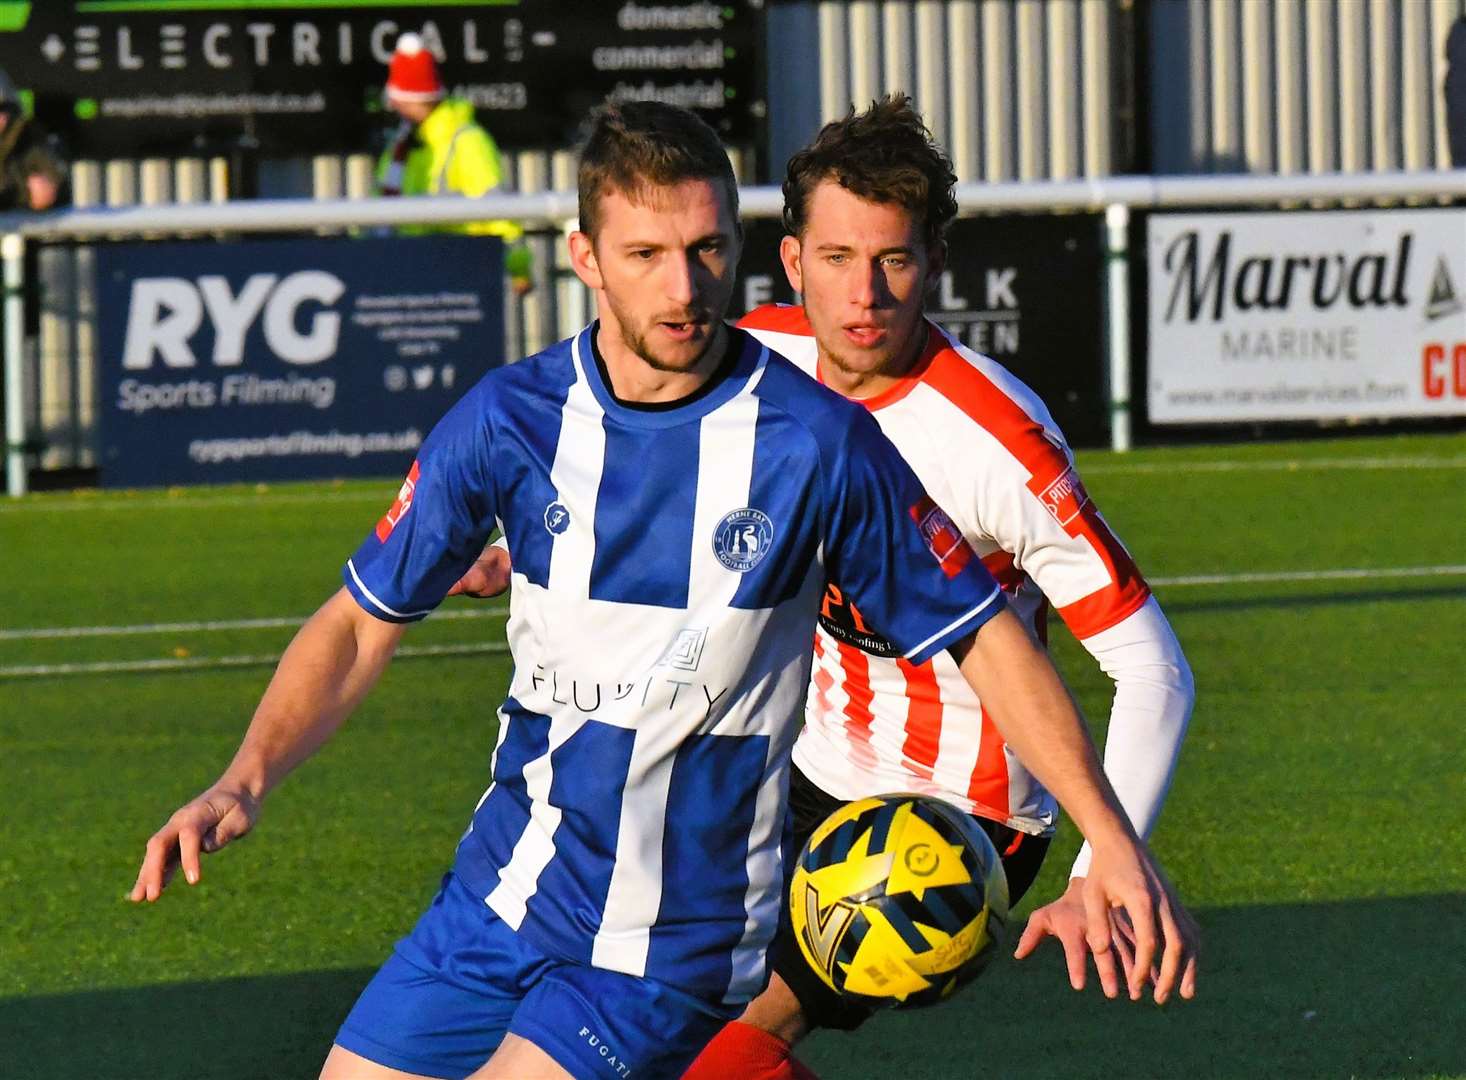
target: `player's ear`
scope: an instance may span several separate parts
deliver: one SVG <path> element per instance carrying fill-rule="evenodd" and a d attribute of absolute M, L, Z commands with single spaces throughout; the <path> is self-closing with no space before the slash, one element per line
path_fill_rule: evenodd
<path fill-rule="evenodd" d="M 794 292 L 802 295 L 803 291 L 802 280 L 802 269 L 800 261 L 801 245 L 799 237 L 787 234 L 781 239 L 779 254 L 789 283 Z"/>
<path fill-rule="evenodd" d="M 571 264 L 578 278 L 591 290 L 600 290 L 604 288 L 604 280 L 599 267 L 592 238 L 585 232 L 577 230 L 568 235 L 568 245 Z"/>

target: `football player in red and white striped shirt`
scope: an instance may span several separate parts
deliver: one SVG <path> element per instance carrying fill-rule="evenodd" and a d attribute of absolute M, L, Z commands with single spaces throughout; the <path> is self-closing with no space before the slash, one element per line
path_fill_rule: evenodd
<path fill-rule="evenodd" d="M 1116 684 L 1103 763 L 1136 831 L 1145 836 L 1155 823 L 1177 759 L 1194 698 L 1191 675 L 1180 646 L 1139 570 L 1085 491 L 1064 438 L 1039 398 L 997 363 L 960 345 L 924 317 L 924 300 L 945 267 L 943 232 L 956 213 L 951 166 L 903 95 L 831 124 L 788 164 L 782 262 L 804 307 L 760 307 L 739 323 L 824 383 L 865 404 L 949 518 L 932 514 L 936 547 L 965 538 L 1004 587 L 1012 606 L 1041 641 L 1052 607 Z M 1033 881 L 1056 822 L 1056 802 L 1009 749 L 948 656 L 914 666 L 901 658 L 832 582 L 825 598 L 803 731 L 795 747 L 791 802 L 799 843 L 840 803 L 890 791 L 916 791 L 938 797 L 976 816 L 1003 855 L 1014 903 Z M 789 1055 L 789 1046 L 813 1027 L 855 1028 L 869 1013 L 825 988 L 787 934 L 775 947 L 773 984 L 697 1059 L 686 1080 L 731 1076 L 764 1080 L 811 1075 Z M 1016 952 L 1027 956 L 1049 934 L 1065 949 L 1072 986 L 1083 988 L 1088 958 L 1082 893 L 1090 855 L 1087 844 L 1075 862 L 1066 894 L 1032 914 Z M 1180 994 L 1195 992 L 1196 924 L 1177 905 L 1185 952 L 1180 963 Z M 1104 992 L 1115 997 L 1121 984 L 1112 951 L 1092 954 Z M 954 525 L 963 537 L 939 534 Z"/>

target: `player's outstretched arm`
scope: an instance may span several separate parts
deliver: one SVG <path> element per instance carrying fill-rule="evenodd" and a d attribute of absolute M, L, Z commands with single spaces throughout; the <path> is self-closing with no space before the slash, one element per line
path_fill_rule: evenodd
<path fill-rule="evenodd" d="M 370 689 L 389 661 L 401 637 L 404 625 L 383 622 L 367 615 L 343 588 L 322 606 L 299 631 L 282 658 L 234 758 L 215 784 L 176 812 L 150 839 L 130 900 L 155 901 L 180 867 L 190 885 L 200 880 L 200 854 L 215 852 L 252 829 L 267 793 L 329 738 Z"/>
<path fill-rule="evenodd" d="M 1095 960 L 1107 993 L 1118 989 L 1113 973 L 1116 935 L 1110 912 L 1116 908 L 1128 923 L 1129 944 L 1128 988 L 1131 998 L 1139 999 L 1147 976 L 1155 966 L 1155 1000 L 1163 1003 L 1179 983 L 1183 997 L 1194 993 L 1197 940 L 1194 926 L 1156 862 L 1129 822 L 1099 764 L 1094 746 L 1073 702 L 1046 655 L 1030 639 L 1017 618 L 1006 610 L 951 649 L 964 675 L 987 708 L 1004 739 L 1066 809 L 1095 852 L 1083 889 L 1086 943 Z"/>
<path fill-rule="evenodd" d="M 1192 675 L 1178 641 L 1153 597 L 1119 624 L 1080 640 L 1116 685 L 1104 751 L 1104 769 L 1129 820 L 1142 837 L 1147 837 L 1157 820 L 1179 756 L 1195 696 Z M 1072 986 L 1079 991 L 1085 986 L 1088 958 L 1083 892 L 1092 854 L 1087 842 L 1077 856 L 1065 894 L 1032 912 L 1014 954 L 1021 960 L 1036 950 L 1046 937 L 1054 937 L 1063 947 Z M 1111 956 L 1096 957 L 1096 969 L 1108 994 L 1116 979 Z M 1198 934 L 1184 910 L 1175 911 L 1184 938 L 1195 943 Z M 1115 941 L 1127 981 L 1130 975 L 1123 935 Z M 1186 977 L 1183 971 L 1182 993 L 1186 997 Z"/>

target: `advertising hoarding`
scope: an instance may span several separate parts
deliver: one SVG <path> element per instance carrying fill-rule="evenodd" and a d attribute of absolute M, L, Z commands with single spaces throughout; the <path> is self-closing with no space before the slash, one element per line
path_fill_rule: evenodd
<path fill-rule="evenodd" d="M 381 92 L 393 47 L 401 32 L 418 32 L 438 61 L 450 94 L 473 102 L 483 125 L 506 147 L 568 146 L 587 110 L 607 96 L 623 100 L 654 98 L 694 108 L 730 141 L 751 141 L 762 104 L 755 59 L 764 31 L 762 5 L 746 0 L 688 3 L 565 3 L 554 0 L 494 0 L 484 3 L 407 1 L 389 5 L 322 0 L 259 4 L 246 0 L 48 0 L 0 4 L 0 57 L 16 85 L 33 94 L 39 119 L 65 135 L 77 156 L 136 156 L 142 153 L 219 153 L 242 140 L 273 154 L 367 151 L 383 125 Z"/>
<path fill-rule="evenodd" d="M 1466 210 L 1430 209 L 1154 215 L 1148 221 L 1149 330 L 1147 395 L 1150 421 L 1162 424 L 1430 417 L 1466 415 Z"/>
<path fill-rule="evenodd" d="M 504 291 L 501 242 L 494 238 L 441 236 L 351 239 L 107 245 L 97 251 L 97 279 L 102 485 L 113 487 L 402 474 L 437 419 L 490 368 L 504 362 Z"/>

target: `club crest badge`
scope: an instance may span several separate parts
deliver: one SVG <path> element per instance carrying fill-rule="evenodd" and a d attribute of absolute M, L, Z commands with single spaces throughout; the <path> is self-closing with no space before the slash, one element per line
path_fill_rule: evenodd
<path fill-rule="evenodd" d="M 556 536 L 563 534 L 568 528 L 570 523 L 570 515 L 568 510 L 562 502 L 554 501 L 548 504 L 544 512 L 544 523 L 547 531 Z"/>
<path fill-rule="evenodd" d="M 728 569 L 743 573 L 755 568 L 765 557 L 772 544 L 774 533 L 773 525 L 769 517 L 761 511 L 753 508 L 743 508 L 729 513 L 722 518 L 715 530 L 713 540 L 714 551 L 720 563 Z"/>

